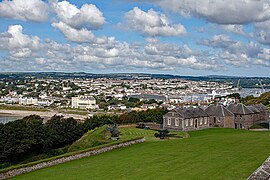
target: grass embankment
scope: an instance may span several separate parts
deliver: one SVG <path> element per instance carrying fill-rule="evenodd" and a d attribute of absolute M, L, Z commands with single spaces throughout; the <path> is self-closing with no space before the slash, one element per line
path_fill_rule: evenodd
<path fill-rule="evenodd" d="M 74 161 L 33 172 L 16 177 L 18 179 L 112 179 L 203 179 L 246 179 L 270 154 L 270 132 L 256 132 L 243 130 L 227 129 L 217 129 L 219 128 L 190 132 L 190 138 L 158 141 L 151 141 L 116 150 L 95 156 Z"/>
<path fill-rule="evenodd" d="M 34 107 L 18 106 L 19 105 L 10 106 L 12 105 L 6 106 L 8 105 L 0 105 L 0 109 L 5 110 L 14 110 L 29 111 L 38 111 L 42 112 L 46 112 L 50 111 L 46 109 L 42 109 Z"/>
<path fill-rule="evenodd" d="M 108 135 L 110 134 L 105 132 L 107 125 L 102 126 L 104 127 L 97 128 L 93 130 L 88 132 L 85 134 L 78 140 L 69 147 L 68 152 L 76 151 L 85 149 L 98 146 L 101 145 L 110 143 L 115 141 L 109 139 L 110 135 Z M 120 137 L 120 141 L 126 141 L 132 139 L 141 137 L 145 137 L 146 141 L 156 141 L 160 139 L 154 137 L 154 133 L 157 132 L 153 130 L 149 130 L 139 129 L 134 127 L 122 128 L 120 127 L 119 129 L 121 133 Z M 184 132 L 173 132 L 182 137 L 184 138 L 188 137 L 188 133 Z"/>
<path fill-rule="evenodd" d="M 85 149 L 97 146 L 104 144 L 106 144 L 112 141 L 111 139 L 110 141 L 108 134 L 105 133 L 105 130 L 107 126 L 105 124 L 105 126 L 98 128 L 95 129 L 90 131 L 83 135 L 80 139 L 75 142 L 69 147 L 68 152 L 76 151 Z"/>
<path fill-rule="evenodd" d="M 120 138 L 121 139 L 117 141 L 111 140 L 109 139 L 110 135 L 108 132 L 106 134 L 105 130 L 108 125 L 104 125 L 104 126 L 97 128 L 86 133 L 78 140 L 71 145 L 62 148 L 56 149 L 54 153 L 60 153 L 60 155 L 56 155 L 52 156 L 53 152 L 48 152 L 37 156 L 31 157 L 23 163 L 22 163 L 15 165 L 2 169 L 0 169 L 0 173 L 5 172 L 9 170 L 34 165 L 43 162 L 45 162 L 53 160 L 71 155 L 83 152 L 89 151 L 94 149 L 108 146 L 132 140 L 142 138 L 146 133 L 148 137 L 153 136 L 154 131 L 146 131 L 139 129 L 134 128 L 129 130 L 125 129 L 124 133 L 121 134 Z"/>

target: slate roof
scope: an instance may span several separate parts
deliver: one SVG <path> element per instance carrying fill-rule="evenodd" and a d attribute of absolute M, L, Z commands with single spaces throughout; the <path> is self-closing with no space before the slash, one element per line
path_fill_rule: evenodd
<path fill-rule="evenodd" d="M 212 105 L 208 106 L 205 110 L 205 112 L 211 116 L 223 117 L 234 116 L 234 114 L 222 105 L 216 105 L 218 106 Z"/>
<path fill-rule="evenodd" d="M 256 107 L 252 106 L 247 106 L 252 112 L 256 113 L 260 113 L 260 109 L 259 111 Z"/>
<path fill-rule="evenodd" d="M 203 109 L 199 108 L 176 108 L 175 111 L 180 114 L 183 118 L 192 118 L 203 117 L 207 117 L 209 116 Z"/>
<path fill-rule="evenodd" d="M 248 107 L 241 103 L 236 103 L 238 104 L 231 104 L 228 106 L 228 110 L 235 114 L 242 115 L 244 115 L 253 114 L 253 113 Z"/>
<path fill-rule="evenodd" d="M 268 111 L 267 107 L 262 104 L 252 104 L 254 105 L 250 105 L 252 106 L 259 110 L 260 111 Z"/>

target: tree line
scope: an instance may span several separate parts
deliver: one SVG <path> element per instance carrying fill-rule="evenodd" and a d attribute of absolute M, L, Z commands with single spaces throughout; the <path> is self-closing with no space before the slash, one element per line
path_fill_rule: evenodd
<path fill-rule="evenodd" d="M 0 164 L 15 164 L 23 161 L 28 157 L 34 156 L 70 145 L 81 137 L 85 133 L 89 130 L 114 122 L 121 124 L 144 122 L 151 122 L 162 123 L 163 115 L 168 112 L 164 109 L 156 109 L 154 110 L 150 110 L 138 112 L 133 111 L 119 116 L 115 115 L 95 115 L 91 118 L 87 118 L 84 122 L 79 122 L 73 118 L 65 118 L 62 116 L 54 116 L 44 123 L 43 119 L 39 116 L 35 115 L 27 116 L 22 119 L 3 124 L 0 123 Z"/>

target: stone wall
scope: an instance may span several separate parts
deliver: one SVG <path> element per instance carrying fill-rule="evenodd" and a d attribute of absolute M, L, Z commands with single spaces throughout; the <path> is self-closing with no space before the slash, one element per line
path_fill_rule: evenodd
<path fill-rule="evenodd" d="M 270 157 L 268 157 L 264 163 L 254 172 L 246 179 L 250 180 L 269 180 L 270 178 Z"/>
<path fill-rule="evenodd" d="M 140 143 L 145 141 L 145 138 L 141 138 L 139 139 L 133 140 L 112 145 L 111 146 L 103 147 L 97 149 L 89 150 L 89 151 L 76 154 L 49 161 L 46 162 L 42 162 L 31 166 L 10 170 L 6 172 L 0 174 L 0 180 L 6 179 L 12 177 L 22 174 L 26 173 L 40 169 L 47 167 L 52 166 L 63 163 L 68 162 L 74 160 L 83 158 L 98 154 L 113 150 L 119 148 L 124 147 L 135 144 Z"/>

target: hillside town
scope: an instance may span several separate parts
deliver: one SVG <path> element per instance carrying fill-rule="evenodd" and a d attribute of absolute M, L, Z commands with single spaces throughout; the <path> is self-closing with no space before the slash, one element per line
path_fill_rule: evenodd
<path fill-rule="evenodd" d="M 3 104 L 12 105 L 16 104 L 28 106 L 36 106 L 42 108 L 70 108 L 95 110 L 125 110 L 129 108 L 149 109 L 159 107 L 159 106 L 171 109 L 178 105 L 206 105 L 211 103 L 218 97 L 225 97 L 238 91 L 238 89 L 234 87 L 229 83 L 223 83 L 204 81 L 193 81 L 181 79 L 119 79 L 109 78 L 87 79 L 80 78 L 74 79 L 48 79 L 39 78 L 35 79 L 18 79 L 13 81 L 6 79 L 0 79 L 0 102 Z M 223 99 L 224 103 L 234 102 L 237 99 L 231 98 Z"/>

